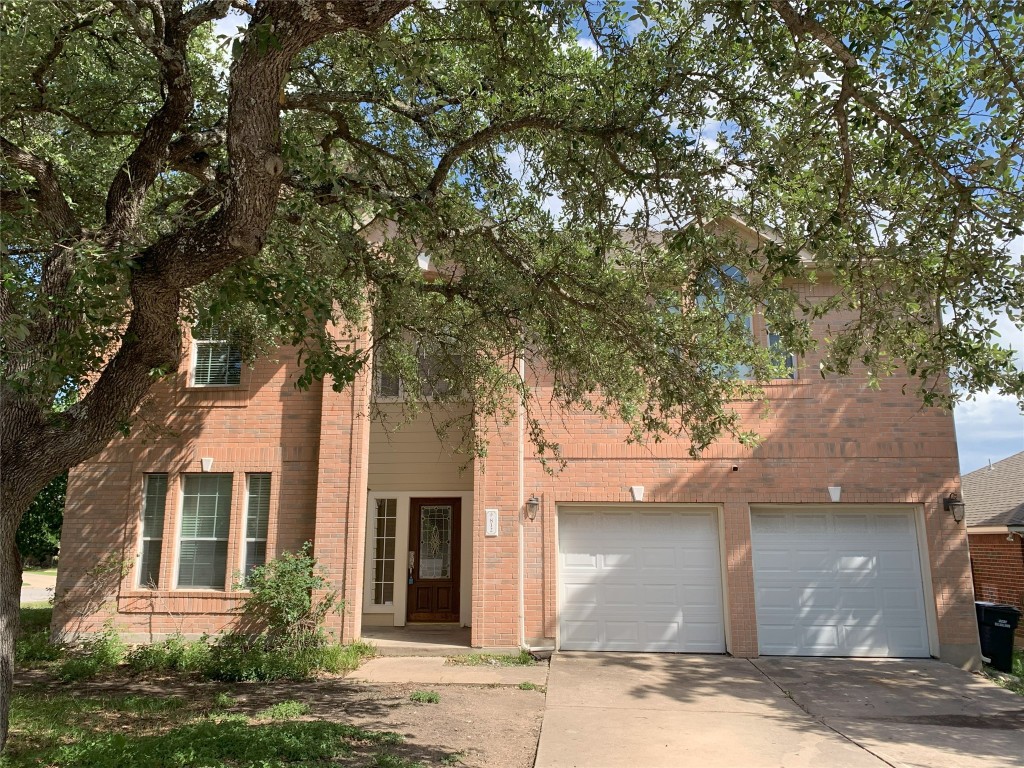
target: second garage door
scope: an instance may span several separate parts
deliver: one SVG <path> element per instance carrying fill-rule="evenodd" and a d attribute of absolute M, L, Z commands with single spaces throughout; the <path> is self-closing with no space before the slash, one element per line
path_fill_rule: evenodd
<path fill-rule="evenodd" d="M 773 655 L 928 657 L 929 649 L 924 594 L 914 513 L 906 508 L 764 508 L 752 512 L 752 530 L 756 612 L 760 654 Z"/>
<path fill-rule="evenodd" d="M 559 510 L 559 645 L 562 650 L 689 652 L 725 652 L 725 645 L 717 511 L 710 509 L 678 511 L 639 511 L 624 509 L 597 508 L 590 510 Z"/>

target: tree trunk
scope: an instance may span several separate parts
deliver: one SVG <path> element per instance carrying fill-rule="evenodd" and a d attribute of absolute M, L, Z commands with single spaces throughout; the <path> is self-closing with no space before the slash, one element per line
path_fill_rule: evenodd
<path fill-rule="evenodd" d="M 20 626 L 20 596 L 22 581 L 22 563 L 16 542 L 16 532 L 21 518 L 31 501 L 19 498 L 17 494 L 4 493 L 0 501 L 2 508 L 0 515 L 0 752 L 6 747 L 9 727 L 9 713 L 12 693 L 15 656 L 15 646 Z"/>

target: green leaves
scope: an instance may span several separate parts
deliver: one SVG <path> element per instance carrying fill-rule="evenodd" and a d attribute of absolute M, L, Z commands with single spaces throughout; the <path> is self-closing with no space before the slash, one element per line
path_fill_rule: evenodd
<path fill-rule="evenodd" d="M 335 325 L 373 327 L 379 363 L 416 386 L 419 347 L 445 348 L 447 399 L 464 398 L 481 414 L 507 414 L 542 381 L 561 405 L 624 417 L 637 437 L 688 432 L 697 451 L 727 431 L 746 441 L 730 402 L 756 396 L 755 388 L 727 374 L 744 365 L 763 383 L 779 373 L 759 331 L 770 328 L 782 347 L 819 362 L 812 336 L 827 333 L 821 372 L 910 373 L 926 401 L 947 406 L 946 375 L 958 391 L 1024 392 L 1018 363 L 1006 340 L 990 335 L 992 314 L 1024 315 L 1024 275 L 1008 241 L 1024 231 L 1020 15 L 996 0 L 978 0 L 967 6 L 697 2 L 556 2 L 414 4 L 374 30 L 308 37 L 279 93 L 280 125 L 265 150 L 284 159 L 275 218 L 250 233 L 264 246 L 183 295 L 179 320 L 189 323 L 200 308 L 238 328 L 248 360 L 291 346 L 303 389 L 327 375 L 341 388 L 367 363 L 370 351 L 325 332 Z M 241 83 L 209 24 L 194 30 L 187 49 L 195 103 L 132 232 L 120 238 L 100 238 L 110 180 L 163 100 L 158 63 L 137 31 L 154 23 L 150 15 L 106 14 L 91 2 L 45 5 L 10 2 L 1 13 L 7 81 L 0 129 L 16 144 L 47 160 L 84 233 L 75 242 L 54 242 L 35 175 L 6 164 L 3 222 L 5 388 L 44 404 L 67 386 L 83 386 L 105 368 L 133 313 L 132 287 L 155 250 L 184 232 L 200 231 L 180 268 L 202 268 L 221 236 L 215 223 L 234 181 L 267 166 L 227 155 L 228 95 L 257 82 Z M 234 36 L 229 58 L 279 53 L 306 22 L 280 6 Z M 729 263 L 748 278 L 725 293 L 722 305 L 699 307 L 703 275 Z M 757 339 L 727 321 L 736 315 L 754 317 Z M 233 101 L 241 122 L 268 119 Z M 526 379 L 509 361 L 526 349 Z M 156 360 L 146 370 L 151 380 L 172 367 Z M 550 447 L 537 422 L 531 432 L 539 446 Z"/>

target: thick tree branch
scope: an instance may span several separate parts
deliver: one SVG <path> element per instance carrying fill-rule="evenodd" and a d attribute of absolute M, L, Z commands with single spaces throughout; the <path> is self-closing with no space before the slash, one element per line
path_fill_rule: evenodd
<path fill-rule="evenodd" d="M 116 0 L 118 6 L 126 16 L 145 46 L 161 62 L 161 82 L 166 91 L 166 97 L 161 107 L 149 120 L 138 145 L 117 171 L 107 195 L 105 230 L 117 239 L 124 237 L 132 227 L 149 188 L 164 165 L 169 144 L 193 109 L 192 82 L 186 58 L 189 31 L 182 28 L 179 4 L 168 4 L 168 16 L 154 4 L 149 7 L 154 17 L 154 31 L 147 27 L 138 8 L 132 0 Z"/>
<path fill-rule="evenodd" d="M 65 197 L 51 163 L 16 145 L 4 137 L 0 137 L 0 148 L 5 159 L 8 163 L 34 178 L 39 187 L 36 202 L 37 210 L 54 238 L 59 242 L 80 234 L 81 227 Z"/>

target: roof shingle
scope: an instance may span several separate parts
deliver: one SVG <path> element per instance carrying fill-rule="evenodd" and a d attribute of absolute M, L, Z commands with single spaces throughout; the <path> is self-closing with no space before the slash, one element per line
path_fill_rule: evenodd
<path fill-rule="evenodd" d="M 966 506 L 967 527 L 1024 525 L 1024 450 L 993 464 L 962 476 L 962 491 Z"/>

